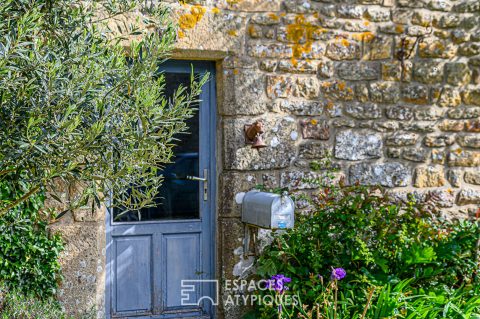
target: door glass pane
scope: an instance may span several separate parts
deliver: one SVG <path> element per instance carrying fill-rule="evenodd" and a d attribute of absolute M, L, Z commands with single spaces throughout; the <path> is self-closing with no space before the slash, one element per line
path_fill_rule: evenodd
<path fill-rule="evenodd" d="M 187 176 L 199 176 L 199 137 L 200 133 L 199 112 L 195 111 L 193 117 L 187 120 L 188 131 L 174 137 L 177 139 L 171 164 L 168 164 L 160 174 L 164 175 L 163 185 L 160 187 L 157 202 L 157 206 L 143 209 L 137 212 L 131 212 L 123 213 L 118 209 L 114 210 L 114 222 L 163 220 L 176 219 L 195 219 L 199 218 L 199 191 L 201 182 L 187 179 Z M 189 87 L 190 81 L 190 73 L 165 73 L 166 85 L 165 93 L 168 98 L 172 97 L 176 89 L 181 85 Z M 198 108 L 198 104 L 191 107 Z"/>

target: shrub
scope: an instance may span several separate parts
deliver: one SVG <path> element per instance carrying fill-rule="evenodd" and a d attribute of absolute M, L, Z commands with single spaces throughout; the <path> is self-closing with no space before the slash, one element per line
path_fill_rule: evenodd
<path fill-rule="evenodd" d="M 0 279 L 10 288 L 15 288 L 27 293 L 44 298 L 54 295 L 60 278 L 60 266 L 58 258 L 63 246 L 60 236 L 56 234 L 48 234 L 46 217 L 42 212 L 44 197 L 43 193 L 37 193 L 21 204 L 10 210 L 0 218 Z M 13 177 L 0 183 L 0 198 L 5 201 L 11 201 L 23 195 L 30 185 L 15 182 Z"/>
<path fill-rule="evenodd" d="M 477 282 L 476 275 L 478 268 L 478 248 L 477 243 L 480 237 L 480 224 L 476 221 L 450 221 L 442 219 L 431 210 L 418 205 L 411 199 L 404 203 L 393 203 L 382 189 L 357 186 L 337 188 L 326 188 L 314 196 L 306 198 L 312 206 L 312 213 L 297 216 L 296 228 L 276 235 L 272 244 L 265 249 L 257 262 L 257 275 L 265 279 L 274 274 L 281 274 L 292 278 L 289 288 L 289 293 L 298 294 L 304 305 L 313 306 L 325 289 L 320 282 L 321 278 L 328 278 L 333 267 L 342 267 L 346 269 L 347 276 L 338 287 L 340 294 L 344 296 L 351 294 L 355 299 L 359 312 L 366 301 L 369 289 L 376 286 L 396 285 L 403 280 L 413 278 L 409 284 L 411 291 L 419 295 L 430 294 L 442 294 L 464 286 L 468 287 Z M 268 313 L 272 309 L 260 308 L 260 312 Z"/>
<path fill-rule="evenodd" d="M 169 57 L 176 35 L 175 29 L 163 5 L 147 6 L 136 0 L 2 0 L 0 6 L 0 179 L 6 172 L 23 173 L 23 180 L 31 184 L 27 193 L 13 202 L 0 201 L 0 216 L 43 188 L 56 189 L 59 180 L 77 186 L 78 196 L 66 203 L 73 208 L 90 204 L 100 205 L 105 193 L 112 197 L 107 203 L 128 210 L 134 210 L 154 205 L 163 179 L 159 171 L 171 161 L 178 134 L 186 132 L 185 120 L 193 116 L 200 91 L 207 78 L 197 79 L 192 75 L 191 86 L 180 86 L 170 98 L 165 94 L 165 77 L 159 72 L 158 65 Z M 132 17 L 141 10 L 145 14 L 111 30 L 108 25 L 119 16 Z"/>

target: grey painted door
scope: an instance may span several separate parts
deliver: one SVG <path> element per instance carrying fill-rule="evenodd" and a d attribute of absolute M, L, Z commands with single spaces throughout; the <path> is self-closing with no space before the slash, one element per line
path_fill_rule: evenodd
<path fill-rule="evenodd" d="M 215 162 L 215 80 L 213 64 L 205 62 L 194 62 L 174 61 L 162 64 L 161 68 L 166 78 L 166 95 L 172 94 L 179 84 L 188 85 L 193 65 L 194 74 L 211 73 L 210 81 L 204 85 L 196 115 L 188 120 L 189 134 L 177 137 L 181 140 L 174 149 L 175 157 L 172 163 L 163 170 L 164 182 L 160 190 L 160 205 L 137 212 L 121 213 L 115 209 L 107 211 L 107 239 L 106 318 L 213 318 L 213 305 L 216 301 L 216 284 L 214 280 Z M 192 181 L 192 176 L 200 178 Z"/>

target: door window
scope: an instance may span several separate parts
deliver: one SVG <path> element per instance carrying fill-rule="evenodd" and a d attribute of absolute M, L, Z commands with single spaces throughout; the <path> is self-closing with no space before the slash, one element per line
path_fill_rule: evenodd
<path fill-rule="evenodd" d="M 193 116 L 185 121 L 188 128 L 187 132 L 175 136 L 174 155 L 171 160 L 173 162 L 169 164 L 160 172 L 164 179 L 162 185 L 159 189 L 156 207 L 150 207 L 135 211 L 125 212 L 120 209 L 114 209 L 113 218 L 115 222 L 131 222 L 161 220 L 198 219 L 200 209 L 199 205 L 200 193 L 200 185 L 199 181 L 186 179 L 189 176 L 199 176 L 199 112 L 195 111 Z M 189 87 L 191 77 L 189 73 L 165 73 L 165 79 L 166 83 L 165 92 L 167 98 L 171 99 L 174 94 L 176 89 L 181 85 Z M 191 106 L 198 109 L 198 103 Z"/>

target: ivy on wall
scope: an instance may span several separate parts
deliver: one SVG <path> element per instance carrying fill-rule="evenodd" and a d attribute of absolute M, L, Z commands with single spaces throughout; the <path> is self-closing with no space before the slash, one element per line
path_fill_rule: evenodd
<path fill-rule="evenodd" d="M 45 299 L 55 294 L 58 283 L 61 278 L 60 271 L 59 255 L 63 248 L 63 244 L 59 234 L 50 234 L 47 228 L 47 216 L 42 209 L 45 198 L 44 194 L 40 192 L 31 197 L 26 201 L 12 209 L 0 218 L 0 280 L 7 288 L 19 290 Z M 13 201 L 21 197 L 31 186 L 13 177 L 4 179 L 0 183 L 0 200 L 5 201 Z"/>

